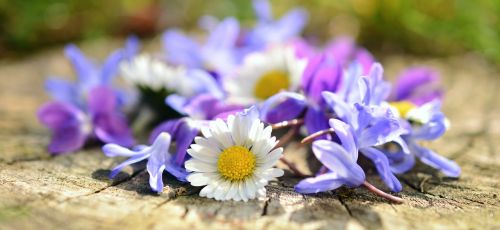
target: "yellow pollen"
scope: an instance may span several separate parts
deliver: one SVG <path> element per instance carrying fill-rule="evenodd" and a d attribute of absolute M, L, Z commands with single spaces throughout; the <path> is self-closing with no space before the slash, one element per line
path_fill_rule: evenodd
<path fill-rule="evenodd" d="M 217 168 L 220 174 L 226 179 L 232 181 L 240 181 L 244 179 L 253 174 L 256 164 L 256 159 L 254 154 L 248 149 L 244 147 L 240 146 L 233 146 L 224 150 L 219 156 L 217 164 Z"/>
<path fill-rule="evenodd" d="M 408 112 L 413 109 L 416 108 L 416 105 L 408 101 L 399 101 L 397 102 L 392 102 L 388 103 L 394 108 L 397 109 L 397 110 L 402 118 L 405 118 Z"/>
<path fill-rule="evenodd" d="M 277 93 L 283 89 L 288 89 L 290 85 L 290 80 L 288 74 L 282 71 L 278 70 L 275 70 L 264 73 L 257 82 L 254 89 L 254 95 L 258 98 L 264 100 Z"/>

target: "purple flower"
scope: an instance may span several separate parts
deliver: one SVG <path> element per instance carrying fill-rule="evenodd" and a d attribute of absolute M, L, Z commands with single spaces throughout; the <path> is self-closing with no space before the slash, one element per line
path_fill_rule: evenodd
<path fill-rule="evenodd" d="M 62 153 L 74 151 L 79 149 L 84 145 L 85 141 L 90 134 L 91 133 L 90 128 L 91 125 L 89 119 L 85 114 L 85 113 L 75 106 L 66 102 L 59 102 L 50 102 L 43 105 L 38 112 L 38 117 L 41 123 L 51 129 L 53 133 L 51 141 L 48 148 L 50 153 Z"/>
<path fill-rule="evenodd" d="M 276 94 L 272 96 L 265 101 L 260 105 L 260 111 L 261 115 L 260 119 L 266 122 L 271 123 L 277 123 L 282 121 L 291 120 L 302 116 L 304 112 L 308 106 L 306 99 L 302 94 L 284 91 Z"/>
<path fill-rule="evenodd" d="M 150 176 L 149 183 L 153 191 L 160 193 L 163 191 L 163 181 L 162 176 L 164 169 L 180 180 L 185 181 L 187 174 L 184 168 L 180 168 L 175 162 L 175 159 L 169 151 L 171 141 L 171 137 L 169 133 L 160 133 L 151 146 L 140 146 L 135 149 L 137 150 L 130 150 L 119 145 L 115 144 L 106 144 L 102 149 L 106 156 L 111 157 L 122 156 L 130 158 L 112 169 L 110 176 L 112 178 L 118 174 L 124 167 L 147 159 L 147 170 Z"/>
<path fill-rule="evenodd" d="M 312 178 L 308 178 L 301 181 L 295 186 L 295 190 L 300 193 L 316 193 L 336 189 L 343 185 L 354 187 L 360 186 L 365 180 L 365 174 L 361 167 L 356 163 L 358 156 L 358 149 L 350 126 L 339 120 L 333 119 L 329 122 L 335 130 L 335 132 L 340 141 L 340 144 L 326 140 L 318 140 L 313 143 L 313 151 L 318 160 L 330 171 Z"/>
<path fill-rule="evenodd" d="M 262 49 L 271 44 L 285 43 L 299 35 L 304 27 L 308 19 L 308 14 L 304 9 L 298 8 L 292 9 L 278 20 L 274 20 L 273 17 L 271 7 L 267 0 L 254 0 L 253 3 L 255 12 L 257 16 L 257 23 L 253 29 L 245 36 L 244 44 L 257 50 Z"/>
<path fill-rule="evenodd" d="M 149 139 L 151 144 L 161 133 L 167 132 L 170 133 L 173 139 L 176 143 L 176 150 L 173 165 L 177 167 L 177 169 L 183 169 L 186 158 L 186 152 L 189 146 L 198 134 L 201 127 L 200 123 L 189 118 L 182 118 L 178 119 L 175 119 L 164 122 L 157 126 L 152 132 Z M 175 175 L 177 173 L 170 172 Z M 181 176 L 181 180 L 184 180 Z"/>
<path fill-rule="evenodd" d="M 375 62 L 373 55 L 365 49 L 357 46 L 353 38 L 346 36 L 341 36 L 336 38 L 326 47 L 324 52 L 333 55 L 341 67 L 346 67 L 353 63 L 357 63 L 361 68 L 361 74 L 365 75 L 369 73 L 371 67 Z"/>
<path fill-rule="evenodd" d="M 91 89 L 96 86 L 103 85 L 110 85 L 112 80 L 116 75 L 119 64 L 123 59 L 132 57 L 139 50 L 139 44 L 137 38 L 131 36 L 127 41 L 125 48 L 116 50 L 109 55 L 103 63 L 103 64 L 99 66 L 92 60 L 88 58 L 81 52 L 79 48 L 72 44 L 66 46 L 65 51 L 66 56 L 72 64 L 77 76 L 77 82 L 72 82 L 51 77 L 46 81 L 45 86 L 46 89 L 55 100 L 60 101 L 67 102 L 76 106 L 83 108 L 85 107 L 85 99 Z"/>
<path fill-rule="evenodd" d="M 434 140 L 442 136 L 446 131 L 448 127 L 448 122 L 441 110 L 441 104 L 439 100 L 434 100 L 409 111 L 404 122 L 408 122 L 407 126 L 411 128 L 409 133 L 402 136 L 403 143 L 397 142 L 398 145 L 408 145 L 409 151 L 410 154 L 403 154 L 402 151 L 393 152 L 383 149 L 382 150 L 389 158 L 392 171 L 399 174 L 406 172 L 414 166 L 415 162 L 415 157 L 417 157 L 424 163 L 439 170 L 449 177 L 457 177 L 460 175 L 461 171 L 460 167 L 454 162 L 439 155 L 431 150 L 421 146 L 417 143 L 420 141 L 429 141 Z"/>
<path fill-rule="evenodd" d="M 346 102 L 350 104 L 359 103 L 366 105 L 373 105 L 377 106 L 382 104 L 382 102 L 386 100 L 389 95 L 391 87 L 389 83 L 383 80 L 383 67 L 378 63 L 372 64 L 369 72 L 366 77 L 362 76 L 361 66 L 356 63 L 352 64 L 344 75 L 343 83 L 338 90 L 338 95 Z"/>
<path fill-rule="evenodd" d="M 342 83 L 342 68 L 337 61 L 335 57 L 327 53 L 316 55 L 316 56 L 310 59 L 302 77 L 302 88 L 306 96 L 313 102 L 318 105 L 323 105 L 324 103 L 321 94 L 324 91 L 332 92 L 336 92 L 339 87 Z"/>
<path fill-rule="evenodd" d="M 429 102 L 435 99 L 441 99 L 443 94 L 442 90 L 439 85 L 439 74 L 433 70 L 429 68 L 425 67 L 413 67 L 405 70 L 399 77 L 394 90 L 394 94 L 392 98 L 395 101 L 409 101 L 417 105 L 421 105 L 425 103 Z"/>
<path fill-rule="evenodd" d="M 86 110 L 80 108 L 67 102 L 54 101 L 43 105 L 38 112 L 38 119 L 52 131 L 52 139 L 49 145 L 49 152 L 56 154 L 70 152 L 80 149 L 88 138 L 95 136 L 100 140 L 106 143 L 117 143 L 126 146 L 131 146 L 134 141 L 123 114 L 117 110 L 117 105 L 118 101 L 115 93 L 109 87 L 99 86 L 89 91 L 88 102 Z"/>
<path fill-rule="evenodd" d="M 214 27 L 207 39 L 204 45 L 200 45 L 194 40 L 186 36 L 177 30 L 168 30 L 163 35 L 163 45 L 167 56 L 167 60 L 173 64 L 186 66 L 190 68 L 205 69 L 216 72 L 219 74 L 224 74 L 230 71 L 237 63 L 235 47 L 239 34 L 239 24 L 237 20 L 233 18 L 227 18 Z"/>
<path fill-rule="evenodd" d="M 77 76 L 77 82 L 72 82 L 50 78 L 46 83 L 46 88 L 55 100 L 42 106 L 38 112 L 38 119 L 52 131 L 52 139 L 49 145 L 49 152 L 56 154 L 65 153 L 81 149 L 87 139 L 95 137 L 105 143 L 115 143 L 127 146 L 132 145 L 134 141 L 124 116 L 120 110 L 125 101 L 122 93 L 110 87 L 112 79 L 115 75 L 120 61 L 133 55 L 138 49 L 138 40 L 132 37 L 128 40 L 125 48 L 117 50 L 110 55 L 102 66 L 98 66 L 89 59 L 84 56 L 76 46 L 70 45 L 66 47 L 66 55 L 73 65 Z"/>
<path fill-rule="evenodd" d="M 394 141 L 398 141 L 401 135 L 409 132 L 392 113 L 388 107 L 376 106 L 368 106 L 357 103 L 353 105 L 345 102 L 336 94 L 328 92 L 323 92 L 325 100 L 339 118 L 351 127 L 351 131 L 353 134 L 356 145 L 361 153 L 373 161 L 377 170 L 385 184 L 393 191 L 398 192 L 401 190 L 402 186 L 395 176 L 392 174 L 387 156 L 374 147 Z M 336 131 L 335 123 L 330 122 L 331 127 Z"/>

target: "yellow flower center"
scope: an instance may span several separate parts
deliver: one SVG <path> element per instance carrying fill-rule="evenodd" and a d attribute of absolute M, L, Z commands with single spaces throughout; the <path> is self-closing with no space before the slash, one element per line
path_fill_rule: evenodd
<path fill-rule="evenodd" d="M 266 73 L 261 76 L 261 77 L 257 82 L 254 89 L 254 95 L 258 98 L 264 100 L 277 93 L 283 89 L 288 89 L 290 85 L 290 80 L 288 76 L 285 72 L 278 70 L 274 70 Z"/>
<path fill-rule="evenodd" d="M 224 150 L 219 156 L 217 164 L 217 168 L 220 174 L 226 179 L 232 181 L 240 181 L 251 175 L 254 171 L 256 164 L 256 159 L 254 154 L 248 149 L 244 147 L 240 146 L 233 146 Z"/>
<path fill-rule="evenodd" d="M 397 110 L 402 118 L 404 118 L 406 117 L 408 112 L 413 109 L 416 108 L 416 105 L 408 101 L 399 101 L 397 102 L 390 102 L 390 106 L 391 106 Z"/>

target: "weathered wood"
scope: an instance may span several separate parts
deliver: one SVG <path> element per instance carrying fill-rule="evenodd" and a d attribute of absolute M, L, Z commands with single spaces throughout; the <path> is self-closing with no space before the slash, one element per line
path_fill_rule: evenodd
<path fill-rule="evenodd" d="M 452 129 L 441 140 L 427 144 L 438 152 L 455 160 L 461 165 L 463 173 L 460 179 L 452 180 L 423 165 L 400 177 L 404 185 L 404 190 L 400 195 L 406 200 L 402 205 L 390 204 L 361 188 L 355 189 L 342 188 L 337 191 L 308 196 L 295 193 L 292 186 L 299 180 L 289 175 L 268 185 L 268 199 L 263 201 L 237 202 L 220 202 L 196 196 L 199 189 L 177 182 L 165 174 L 166 188 L 160 196 L 150 192 L 147 182 L 147 175 L 140 167 L 128 168 L 113 181 L 106 179 L 110 168 L 121 160 L 106 158 L 98 148 L 91 148 L 69 155 L 50 157 L 45 150 L 50 134 L 36 120 L 35 113 L 38 106 L 48 99 L 44 94 L 42 87 L 46 74 L 54 73 L 71 75 L 70 69 L 60 50 L 42 53 L 20 61 L 0 63 L 0 198 L 0 229 L 79 229 L 84 228 L 195 229 L 211 228 L 224 229 L 244 228 L 313 229 L 426 229 L 433 228 L 456 229 L 491 229 L 500 227 L 499 193 L 500 157 L 500 102 L 498 70 L 477 57 L 470 56 L 441 59 L 420 59 L 403 56 L 391 56 L 383 60 L 387 75 L 394 76 L 405 67 L 412 64 L 427 64 L 440 70 L 447 93 L 444 109 L 452 123 Z M 300 169 L 307 173 L 310 165 L 300 164 L 307 155 L 307 150 L 293 145 L 285 151 L 291 161 L 297 162 Z M 93 52 L 101 44 L 85 48 L 98 56 L 102 50 Z M 377 176 L 369 176 L 369 180 L 383 188 Z"/>

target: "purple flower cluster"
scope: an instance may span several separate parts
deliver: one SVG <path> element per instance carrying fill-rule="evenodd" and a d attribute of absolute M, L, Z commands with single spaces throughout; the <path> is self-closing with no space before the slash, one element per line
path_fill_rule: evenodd
<path fill-rule="evenodd" d="M 253 0 L 257 21 L 253 28 L 242 28 L 235 18 L 227 18 L 220 21 L 210 16 L 203 17 L 199 24 L 208 34 L 202 43 L 177 29 L 167 30 L 162 37 L 164 51 L 141 57 L 138 41 L 130 37 L 125 47 L 114 52 L 100 65 L 87 58 L 72 44 L 65 49 L 77 75 L 76 83 L 52 78 L 47 81 L 46 87 L 54 100 L 42 106 L 38 114 L 40 121 L 52 131 L 53 135 L 48 151 L 56 154 L 77 151 L 91 138 L 107 144 L 102 149 L 108 157 L 120 156 L 130 158 L 112 169 L 111 178 L 126 166 L 146 159 L 151 188 L 158 193 L 163 189 L 162 174 L 165 170 L 181 181 L 185 181 L 189 173 L 184 163 L 191 158 L 188 149 L 200 133 L 208 135 L 207 128 L 218 129 L 211 122 L 221 122 L 236 114 L 246 114 L 245 108 L 253 107 L 252 112 L 258 111 L 258 119 L 274 127 L 291 126 L 292 134 L 305 136 L 303 143 L 312 142 L 312 152 L 323 165 L 314 177 L 304 179 L 295 186 L 296 191 L 302 193 L 314 193 L 336 189 L 342 186 L 355 187 L 363 185 L 373 188 L 366 180 L 365 169 L 357 163 L 360 156 L 371 161 L 383 182 L 393 192 L 400 192 L 403 187 L 396 176 L 412 169 L 417 159 L 451 177 L 459 177 L 460 169 L 455 163 L 422 146 L 419 142 L 434 140 L 443 135 L 450 125 L 441 110 L 442 91 L 439 85 L 439 75 L 428 67 L 414 67 L 405 70 L 393 86 L 384 79 L 384 69 L 372 54 L 348 37 L 337 37 L 321 49 L 300 36 L 308 17 L 307 12 L 299 8 L 291 10 L 279 19 L 273 17 L 270 4 L 265 0 Z M 141 94 L 146 89 L 161 93 L 159 100 L 165 102 L 162 106 L 174 110 L 179 115 L 166 118 L 153 129 L 149 130 L 136 121 L 128 123 L 124 109 L 138 94 L 127 95 L 125 90 L 116 88 L 111 84 L 114 77 L 124 75 Z M 150 146 L 133 146 L 132 126 L 151 131 Z M 152 111 L 142 111 L 140 106 L 135 108 L 134 114 L 148 114 Z"/>
<path fill-rule="evenodd" d="M 65 50 L 66 56 L 70 61 L 77 75 L 77 82 L 72 82 L 56 78 L 49 78 L 46 83 L 46 89 L 54 100 L 45 104 L 38 111 L 39 120 L 52 131 L 53 136 L 49 148 L 49 153 L 58 154 L 71 152 L 82 148 L 88 139 L 96 138 L 104 143 L 116 143 L 126 146 L 134 145 L 134 139 L 130 130 L 125 116 L 121 110 L 125 102 L 125 97 L 123 93 L 112 86 L 112 80 L 116 76 L 119 62 L 132 56 L 138 51 L 138 40 L 132 36 L 127 42 L 126 47 L 113 52 L 108 57 L 101 65 L 86 57 L 75 45 L 68 45 Z"/>

